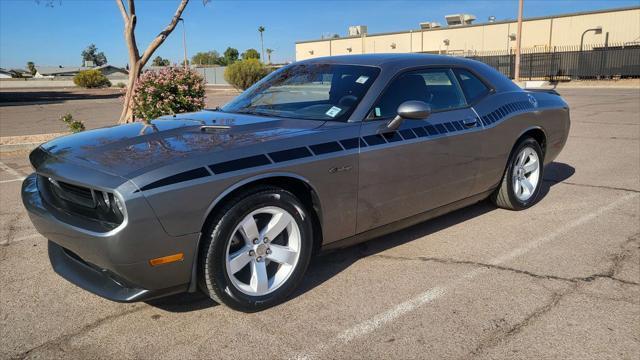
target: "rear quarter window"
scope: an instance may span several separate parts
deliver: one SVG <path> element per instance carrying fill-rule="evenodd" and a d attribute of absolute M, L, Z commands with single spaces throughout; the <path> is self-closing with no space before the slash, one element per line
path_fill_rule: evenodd
<path fill-rule="evenodd" d="M 456 73 L 458 77 L 460 85 L 463 91 L 467 101 L 467 103 L 473 103 L 479 100 L 488 94 L 490 90 L 484 83 L 473 74 L 467 70 L 463 69 L 455 69 Z"/>

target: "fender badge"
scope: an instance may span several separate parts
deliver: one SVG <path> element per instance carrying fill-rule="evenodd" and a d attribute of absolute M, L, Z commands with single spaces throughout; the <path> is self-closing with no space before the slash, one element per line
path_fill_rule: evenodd
<path fill-rule="evenodd" d="M 339 172 L 348 171 L 352 169 L 352 166 L 350 165 L 344 165 L 346 166 L 337 167 L 333 167 L 328 170 L 331 174 Z"/>

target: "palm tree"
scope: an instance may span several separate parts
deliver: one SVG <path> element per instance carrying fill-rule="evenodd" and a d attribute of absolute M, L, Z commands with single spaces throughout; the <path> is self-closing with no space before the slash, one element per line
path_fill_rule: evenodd
<path fill-rule="evenodd" d="M 263 32 L 265 31 L 265 27 L 263 26 L 259 26 L 258 30 L 260 34 L 261 42 L 261 56 L 264 61 L 264 54 L 263 37 Z"/>
<path fill-rule="evenodd" d="M 268 59 L 268 64 L 271 64 L 271 54 L 272 54 L 274 50 L 269 48 L 267 48 L 266 51 Z"/>

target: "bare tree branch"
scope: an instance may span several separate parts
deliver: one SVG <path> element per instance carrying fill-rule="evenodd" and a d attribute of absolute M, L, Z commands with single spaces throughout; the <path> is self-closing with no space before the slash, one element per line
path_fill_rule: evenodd
<path fill-rule="evenodd" d="M 130 15 L 132 16 L 136 14 L 135 8 L 135 4 L 134 0 L 128 0 L 128 4 L 129 10 Z"/>
<path fill-rule="evenodd" d="M 135 36 L 135 28 L 137 24 L 137 16 L 134 14 L 132 14 L 131 17 L 129 34 L 130 48 L 133 53 L 134 57 L 135 55 L 135 59 L 137 62 L 140 58 L 139 50 L 137 46 L 137 42 Z"/>
<path fill-rule="evenodd" d="M 168 36 L 175 28 L 183 12 L 189 1 L 190 0 L 182 0 L 176 11 L 171 21 L 164 30 L 159 33 L 157 37 L 153 40 L 144 52 L 139 63 L 142 68 L 148 61 L 151 56 L 158 47 L 165 41 Z"/>
<path fill-rule="evenodd" d="M 115 0 L 116 3 L 118 7 L 119 8 L 124 21 L 125 21 L 126 24 L 129 20 L 129 17 L 124 5 L 123 0 Z"/>

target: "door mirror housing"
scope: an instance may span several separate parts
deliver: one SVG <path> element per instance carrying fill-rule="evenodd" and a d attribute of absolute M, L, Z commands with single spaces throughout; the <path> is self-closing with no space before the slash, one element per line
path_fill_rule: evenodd
<path fill-rule="evenodd" d="M 418 119 L 420 120 L 428 118 L 431 113 L 431 107 L 423 101 L 414 100 L 410 100 L 402 103 L 398 108 L 397 112 L 397 116 L 387 124 L 387 128 L 391 130 L 395 130 L 400 127 L 401 123 L 406 119 Z"/>

